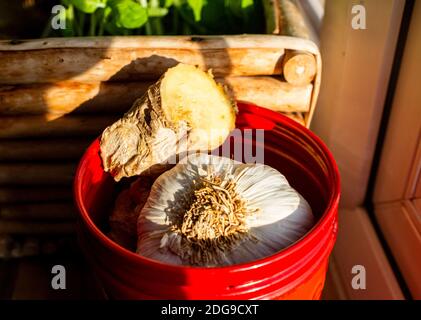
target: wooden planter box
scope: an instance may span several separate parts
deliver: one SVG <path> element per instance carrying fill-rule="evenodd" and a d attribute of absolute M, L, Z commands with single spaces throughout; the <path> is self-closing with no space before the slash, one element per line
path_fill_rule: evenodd
<path fill-rule="evenodd" d="M 83 38 L 54 38 L 20 41 L 0 41 L 0 185 L 0 203 L 7 203 L 7 211 L 0 211 L 0 234 L 54 233 L 54 229 L 70 232 L 69 224 L 72 208 L 71 184 L 74 168 L 84 149 L 93 138 L 130 108 L 134 100 L 142 95 L 150 84 L 154 81 L 168 68 L 180 62 L 197 65 L 204 69 L 211 69 L 217 80 L 226 85 L 236 99 L 250 102 L 283 113 L 308 127 L 313 115 L 320 86 L 321 62 L 318 47 L 310 40 L 307 32 L 295 15 L 288 21 L 289 25 L 285 28 L 285 17 L 280 13 L 278 1 L 267 1 L 274 6 L 268 21 L 268 35 L 204 36 L 150 36 Z M 285 36 L 279 33 L 296 36 Z"/>
<path fill-rule="evenodd" d="M 197 65 L 204 69 L 210 69 L 218 80 L 226 85 L 237 100 L 252 102 L 279 112 L 283 112 L 305 125 L 309 125 L 314 109 L 320 82 L 320 60 L 317 47 L 310 40 L 274 35 L 242 35 L 238 36 L 214 36 L 198 37 L 194 36 L 152 37 L 140 36 L 128 37 L 76 38 L 57 38 L 0 43 L 0 71 L 2 75 L 0 82 L 0 100 L 2 104 L 0 110 L 1 116 L 46 115 L 55 119 L 70 113 L 77 114 L 90 114 L 101 116 L 106 114 L 121 115 L 129 108 L 134 100 L 145 92 L 148 86 L 170 67 L 180 62 Z M 31 136 L 36 132 L 17 132 L 12 126 L 3 128 L 0 137 Z M 309 58 L 315 62 L 313 66 L 300 65 L 301 60 Z M 293 71 L 288 64 L 288 59 L 296 59 Z M 307 67 L 314 71 L 310 77 L 304 74 Z M 289 73 L 292 79 L 288 82 L 282 75 Z M 304 75 L 301 80 L 298 75 Z"/>

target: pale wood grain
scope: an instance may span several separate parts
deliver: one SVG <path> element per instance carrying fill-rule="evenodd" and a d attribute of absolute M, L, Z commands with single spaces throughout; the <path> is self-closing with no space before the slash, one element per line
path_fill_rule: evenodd
<path fill-rule="evenodd" d="M 71 112 L 81 114 L 97 114 L 118 113 L 122 114 L 128 110 L 136 99 L 141 97 L 152 83 L 151 81 L 140 82 L 68 83 L 20 85 L 0 87 L 0 115 L 21 115 L 49 113 L 59 115 L 66 114 Z M 253 103 L 276 111 L 291 112 L 309 112 L 313 90 L 313 85 L 295 86 L 290 84 L 279 78 L 258 76 L 256 77 L 236 77 L 216 78 L 218 82 L 226 84 L 234 99 Z"/>
<path fill-rule="evenodd" d="M 308 112 L 310 108 L 312 94 L 313 92 L 313 85 L 310 84 L 302 86 L 294 86 L 280 79 L 272 77 L 228 77 L 221 81 L 226 84 L 237 100 L 249 102 L 279 112 Z"/>
<path fill-rule="evenodd" d="M 205 70 L 211 69 L 216 76 L 235 75 L 265 75 L 280 74 L 282 70 L 280 62 L 283 56 L 285 47 L 289 43 L 288 39 L 282 39 L 268 35 L 249 36 L 214 36 L 192 37 L 181 36 L 173 37 L 117 37 L 29 40 L 16 44 L 4 41 L 0 43 L 0 71 L 2 75 L 0 82 L 8 84 L 43 82 L 55 82 L 63 80 L 91 81 L 156 79 L 169 68 L 181 62 L 196 65 Z"/>

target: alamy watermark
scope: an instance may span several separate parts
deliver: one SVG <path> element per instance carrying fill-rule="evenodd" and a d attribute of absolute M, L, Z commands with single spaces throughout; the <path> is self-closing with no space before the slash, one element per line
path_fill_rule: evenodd
<path fill-rule="evenodd" d="M 64 266 L 60 265 L 54 265 L 52 268 L 51 272 L 54 276 L 52 278 L 51 283 L 51 287 L 55 290 L 60 290 L 58 289 L 65 290 L 66 288 L 66 270 Z"/>
<path fill-rule="evenodd" d="M 51 26 L 53 30 L 62 30 L 66 29 L 66 9 L 64 6 L 60 5 L 56 5 L 52 7 L 52 12 L 51 10 L 52 15 L 51 22 Z"/>
<path fill-rule="evenodd" d="M 354 290 L 365 290 L 366 288 L 366 270 L 364 266 L 360 265 L 356 265 L 352 267 L 351 273 L 354 274 L 354 275 L 351 281 L 351 285 Z"/>
<path fill-rule="evenodd" d="M 351 25 L 354 30 L 364 30 L 367 28 L 366 23 L 366 9 L 364 5 L 360 4 L 361 5 L 353 5 L 351 11 L 353 16 L 351 21 Z"/>

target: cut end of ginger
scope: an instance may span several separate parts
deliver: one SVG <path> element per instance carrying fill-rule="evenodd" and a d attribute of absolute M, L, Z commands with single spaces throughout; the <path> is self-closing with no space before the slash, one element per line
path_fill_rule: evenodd
<path fill-rule="evenodd" d="M 230 132 L 235 126 L 235 110 L 229 98 L 220 84 L 216 83 L 211 74 L 204 72 L 196 67 L 190 65 L 180 64 L 175 67 L 168 70 L 162 80 L 161 85 L 161 100 L 163 111 L 167 119 L 172 122 L 186 121 L 187 125 L 190 130 L 190 141 L 192 145 L 197 144 L 201 149 L 207 146 L 212 150 L 222 144 Z"/>
<path fill-rule="evenodd" d="M 167 70 L 160 80 L 149 88 L 142 98 L 138 99 L 127 113 L 119 120 L 104 130 L 101 139 L 101 157 L 103 161 L 104 170 L 111 173 L 115 180 L 119 181 L 122 177 L 128 177 L 139 175 L 144 171 L 175 157 L 179 153 L 196 150 L 203 151 L 215 149 L 223 143 L 235 126 L 236 110 L 235 104 L 231 101 L 221 85 L 217 84 L 210 73 L 205 72 L 194 66 L 183 64 L 179 64 Z"/>

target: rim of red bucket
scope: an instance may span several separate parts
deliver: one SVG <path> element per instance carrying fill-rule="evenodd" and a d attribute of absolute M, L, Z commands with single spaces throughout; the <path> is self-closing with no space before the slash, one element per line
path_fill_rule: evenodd
<path fill-rule="evenodd" d="M 112 240 L 101 231 L 91 219 L 82 201 L 81 188 L 81 176 L 84 169 L 83 165 L 89 155 L 89 150 L 100 138 L 95 139 L 85 152 L 79 163 L 75 174 L 74 187 L 74 191 L 75 201 L 83 222 L 94 235 L 97 238 L 106 246 L 117 253 L 124 256 L 134 262 L 141 262 L 155 268 L 178 270 L 183 271 L 187 270 L 197 272 L 207 272 L 215 270 L 221 270 L 229 272 L 240 272 L 263 266 L 277 261 L 282 258 L 289 255 L 305 246 L 324 229 L 325 225 L 331 223 L 329 217 L 335 214 L 335 207 L 337 208 L 340 196 L 340 178 L 338 168 L 335 159 L 323 141 L 315 134 L 307 128 L 295 121 L 277 112 L 248 103 L 239 101 L 238 104 L 247 110 L 256 110 L 255 114 L 268 120 L 277 122 L 292 128 L 301 134 L 304 133 L 312 139 L 323 152 L 327 159 L 328 174 L 332 176 L 332 195 L 329 200 L 325 210 L 315 225 L 300 239 L 289 246 L 272 255 L 259 259 L 244 263 L 227 266 L 209 267 L 203 267 L 171 265 L 139 255 L 121 246 Z"/>

